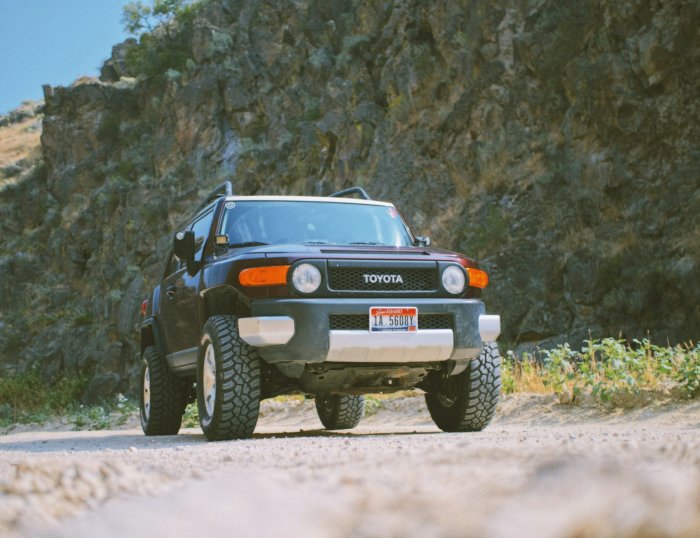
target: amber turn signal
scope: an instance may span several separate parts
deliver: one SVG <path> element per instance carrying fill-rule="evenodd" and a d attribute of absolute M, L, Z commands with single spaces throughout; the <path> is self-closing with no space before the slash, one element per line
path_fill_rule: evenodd
<path fill-rule="evenodd" d="M 248 287 L 254 287 L 280 285 L 286 285 L 287 281 L 287 275 L 290 265 L 284 265 L 282 266 L 272 266 L 248 268 L 241 271 L 239 275 L 239 281 L 241 285 Z"/>
<path fill-rule="evenodd" d="M 468 267 L 466 269 L 469 276 L 469 286 L 479 288 L 485 288 L 488 284 L 488 276 L 486 272 L 474 268 Z"/>

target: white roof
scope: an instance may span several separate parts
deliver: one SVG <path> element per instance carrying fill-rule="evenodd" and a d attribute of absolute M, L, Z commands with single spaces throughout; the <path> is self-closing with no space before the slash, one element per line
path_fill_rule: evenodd
<path fill-rule="evenodd" d="M 393 207 L 392 203 L 380 201 L 359 199 L 357 198 L 300 196 L 227 196 L 225 201 L 281 201 L 304 202 L 342 203 L 383 206 L 389 207 Z"/>

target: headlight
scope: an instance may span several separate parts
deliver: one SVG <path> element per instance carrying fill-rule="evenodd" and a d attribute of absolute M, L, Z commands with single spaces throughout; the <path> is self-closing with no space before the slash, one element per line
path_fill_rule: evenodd
<path fill-rule="evenodd" d="M 312 293 L 318 289 L 322 281 L 321 273 L 317 267 L 308 263 L 304 263 L 297 266 L 293 271 L 292 278 L 292 282 L 294 286 L 299 292 L 307 294 Z"/>
<path fill-rule="evenodd" d="M 452 294 L 459 294 L 463 292 L 466 282 L 464 271 L 460 268 L 454 265 L 449 265 L 442 273 L 442 284 L 446 291 Z"/>

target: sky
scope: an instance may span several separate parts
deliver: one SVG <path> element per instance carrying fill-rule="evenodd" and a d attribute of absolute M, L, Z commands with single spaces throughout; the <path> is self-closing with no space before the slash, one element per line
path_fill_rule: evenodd
<path fill-rule="evenodd" d="M 129 37 L 123 29 L 121 21 L 122 9 L 130 0 L 0 0 L 0 114 L 4 114 L 20 105 L 25 100 L 38 100 L 43 98 L 42 84 L 67 86 L 81 76 L 98 76 L 102 63 L 111 56 L 111 47 Z"/>

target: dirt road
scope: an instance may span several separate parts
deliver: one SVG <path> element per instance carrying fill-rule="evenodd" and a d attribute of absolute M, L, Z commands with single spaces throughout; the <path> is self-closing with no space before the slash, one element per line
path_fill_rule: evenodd
<path fill-rule="evenodd" d="M 93 432 L 54 431 L 13 433 L 0 436 L 0 535 L 81 537 L 230 535 L 235 536 L 505 536 L 700 536 L 700 403 L 652 408 L 616 414 L 559 405 L 547 397 L 522 395 L 504 402 L 494 423 L 485 432 L 470 434 L 438 434 L 418 397 L 389 401 L 383 410 L 367 418 L 353 432 L 322 432 L 311 403 L 267 404 L 253 440 L 207 443 L 197 429 L 186 429 L 177 437 L 146 438 L 136 429 Z"/>

